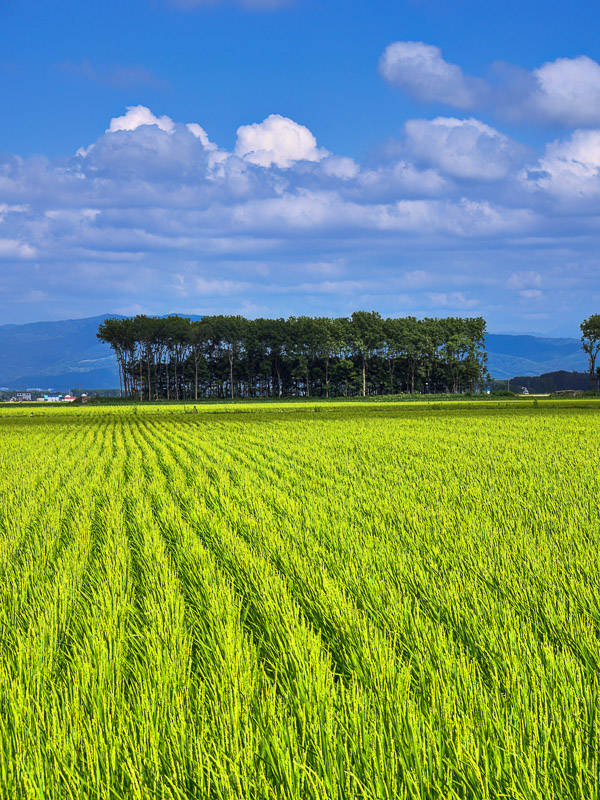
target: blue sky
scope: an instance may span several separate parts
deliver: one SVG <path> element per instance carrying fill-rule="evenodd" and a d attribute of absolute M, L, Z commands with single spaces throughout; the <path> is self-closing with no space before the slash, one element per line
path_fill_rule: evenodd
<path fill-rule="evenodd" d="M 319 0 L 130 0 L 126 3 L 0 0 L 0 324 L 118 312 L 242 313 L 248 316 L 285 316 L 299 313 L 344 315 L 357 308 L 376 309 L 387 315 L 483 315 L 491 329 L 576 334 L 579 320 L 600 310 L 598 239 L 600 212 L 600 13 L 594 3 L 426 0 L 346 2 Z"/>

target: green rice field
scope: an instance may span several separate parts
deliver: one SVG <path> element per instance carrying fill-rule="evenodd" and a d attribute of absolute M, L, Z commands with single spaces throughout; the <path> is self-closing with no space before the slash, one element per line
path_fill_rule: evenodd
<path fill-rule="evenodd" d="M 454 403 L 65 407 L 19 406 L 0 411 L 0 798 L 162 798 L 343 800 L 366 799 L 600 798 L 600 402 L 530 401 Z"/>

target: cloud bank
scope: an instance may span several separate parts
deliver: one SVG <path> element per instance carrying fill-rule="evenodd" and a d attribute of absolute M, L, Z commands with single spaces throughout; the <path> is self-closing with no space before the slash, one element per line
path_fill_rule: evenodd
<path fill-rule="evenodd" d="M 457 178 L 488 180 L 497 180 L 506 176 L 514 163 L 519 159 L 522 149 L 506 135 L 475 118 L 463 119 L 439 117 L 432 120 L 409 120 L 405 126 L 406 147 L 409 154 L 414 158 L 436 168 L 445 175 Z"/>
<path fill-rule="evenodd" d="M 63 160 L 0 158 L 0 304 L 6 320 L 19 303 L 28 303 L 34 320 L 36 303 L 56 316 L 130 310 L 280 315 L 290 313 L 347 313 L 356 307 L 376 308 L 388 314 L 479 313 L 506 326 L 554 326 L 554 314 L 581 315 L 581 302 L 595 303 L 596 244 L 600 211 L 600 130 L 577 129 L 534 152 L 474 115 L 407 120 L 399 135 L 362 163 L 326 148 L 306 125 L 278 114 L 240 126 L 232 150 L 220 148 L 200 122 L 182 122 L 138 104 L 113 117 L 100 137 Z"/>

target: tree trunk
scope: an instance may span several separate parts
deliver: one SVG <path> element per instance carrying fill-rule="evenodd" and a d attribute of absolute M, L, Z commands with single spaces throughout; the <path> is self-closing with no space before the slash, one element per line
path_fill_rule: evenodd
<path fill-rule="evenodd" d="M 362 360 L 362 396 L 365 397 L 366 395 L 366 360 L 364 355 L 363 353 Z"/>
<path fill-rule="evenodd" d="M 329 398 L 329 380 L 328 376 L 329 358 L 325 358 L 325 379 L 326 393 L 326 397 Z"/>
<path fill-rule="evenodd" d="M 139 362 L 139 385 L 140 403 L 143 399 L 143 395 L 142 393 L 143 391 L 142 386 L 143 388 L 142 373 L 142 362 L 141 353 L 140 351 Z"/>
<path fill-rule="evenodd" d="M 148 389 L 148 398 L 149 402 L 152 398 L 151 397 L 151 383 L 150 360 L 150 354 L 148 350 L 147 353 L 147 367 Z"/>
<path fill-rule="evenodd" d="M 122 371 L 122 365 L 121 360 L 119 357 L 118 360 L 119 381 L 120 395 L 121 399 L 123 396 L 123 392 Z"/>

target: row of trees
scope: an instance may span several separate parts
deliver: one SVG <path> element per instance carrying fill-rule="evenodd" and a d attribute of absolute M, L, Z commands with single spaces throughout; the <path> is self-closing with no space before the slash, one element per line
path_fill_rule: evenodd
<path fill-rule="evenodd" d="M 411 317 L 384 320 L 377 312 L 358 311 L 342 319 L 303 317 L 248 320 L 240 316 L 207 316 L 195 321 L 177 316 L 158 318 L 141 315 L 131 318 L 106 320 L 99 328 L 98 338 L 110 345 L 117 357 L 122 394 L 141 399 L 180 399 L 204 397 L 255 397 L 367 395 L 406 392 L 458 392 L 480 388 L 488 379 L 484 339 L 486 322 L 481 318 L 418 319 Z"/>

